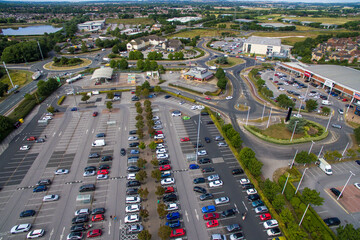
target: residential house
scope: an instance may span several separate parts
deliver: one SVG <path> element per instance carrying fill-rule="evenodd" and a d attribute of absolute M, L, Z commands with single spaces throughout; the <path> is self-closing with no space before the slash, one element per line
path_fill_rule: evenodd
<path fill-rule="evenodd" d="M 174 52 L 179 51 L 182 47 L 182 42 L 180 40 L 176 39 L 170 39 L 170 40 L 163 43 L 162 44 L 162 48 L 167 51 L 170 52 Z"/>
<path fill-rule="evenodd" d="M 146 46 L 146 44 L 144 40 L 142 39 L 135 39 L 131 40 L 128 44 L 127 42 L 127 50 L 129 51 L 136 50 L 140 50 L 145 48 Z"/>

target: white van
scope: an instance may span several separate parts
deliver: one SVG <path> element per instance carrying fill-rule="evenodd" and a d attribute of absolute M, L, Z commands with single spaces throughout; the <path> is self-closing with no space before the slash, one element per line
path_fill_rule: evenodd
<path fill-rule="evenodd" d="M 331 105 L 331 102 L 327 100 L 322 100 L 322 105 Z"/>
<path fill-rule="evenodd" d="M 103 139 L 97 139 L 99 140 L 95 140 L 92 144 L 93 147 L 105 146 L 106 144 L 105 145 L 105 140 Z"/>

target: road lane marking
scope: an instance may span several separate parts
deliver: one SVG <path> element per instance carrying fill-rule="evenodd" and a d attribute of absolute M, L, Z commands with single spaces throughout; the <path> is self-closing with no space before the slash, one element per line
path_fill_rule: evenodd
<path fill-rule="evenodd" d="M 243 200 L 242 202 L 246 210 L 247 212 L 248 210 L 248 209 L 245 204 Z"/>
<path fill-rule="evenodd" d="M 62 134 L 62 130 L 59 134 L 59 138 Z"/>
<path fill-rule="evenodd" d="M 86 131 L 86 135 L 88 132 L 88 128 Z"/>
<path fill-rule="evenodd" d="M 185 209 L 185 215 L 187 219 L 188 223 L 189 221 L 189 219 L 187 211 Z"/>
<path fill-rule="evenodd" d="M 109 228 L 108 233 L 110 236 L 111 230 L 111 222 L 109 222 Z"/>
<path fill-rule="evenodd" d="M 196 217 L 199 222 L 199 216 L 196 209 L 194 209 L 196 216 Z"/>

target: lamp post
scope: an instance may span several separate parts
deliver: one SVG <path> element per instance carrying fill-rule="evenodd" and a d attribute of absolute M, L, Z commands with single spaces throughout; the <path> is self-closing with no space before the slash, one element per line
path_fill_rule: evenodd
<path fill-rule="evenodd" d="M 322 152 L 324 146 L 322 146 L 319 153 L 317 157 L 319 158 Z"/>
<path fill-rule="evenodd" d="M 292 169 L 296 156 L 298 152 L 298 150 L 296 150 L 296 152 L 290 166 L 290 169 Z"/>
<path fill-rule="evenodd" d="M 306 209 L 305 210 L 300 222 L 299 221 L 299 226 L 300 226 L 303 220 L 308 209 L 310 204 L 308 204 Z"/>
<path fill-rule="evenodd" d="M 299 121 L 295 121 L 295 123 L 294 127 L 290 141 L 291 143 L 293 139 L 293 138 L 296 128 L 296 126 Z"/>
<path fill-rule="evenodd" d="M 283 188 L 282 193 L 283 194 L 287 184 L 290 174 L 289 172 L 285 183 Z"/>
<path fill-rule="evenodd" d="M 308 152 L 308 154 L 310 154 L 314 143 L 316 142 L 312 141 L 311 140 L 312 143 Z"/>
<path fill-rule="evenodd" d="M 347 113 L 348 112 L 350 107 L 353 102 L 354 98 L 354 96 L 353 96 L 349 104 L 348 105 L 346 112 Z"/>
<path fill-rule="evenodd" d="M 337 199 L 338 201 L 341 196 L 342 196 L 343 192 L 345 189 L 352 176 L 355 175 L 355 174 L 350 171 L 350 175 L 346 183 L 345 184 L 345 185 L 342 190 Z"/>
<path fill-rule="evenodd" d="M 263 120 L 265 109 L 265 104 L 267 103 L 264 102 L 263 110 L 262 113 L 261 120 Z"/>
<path fill-rule="evenodd" d="M 340 162 L 343 157 L 348 147 L 349 143 L 349 141 L 345 147 L 344 151 L 343 151 L 342 156 L 339 160 Z"/>
<path fill-rule="evenodd" d="M 269 126 L 270 120 L 271 119 L 272 107 L 271 107 L 269 115 L 268 124 L 267 122 L 267 127 L 266 128 L 270 127 Z"/>
<path fill-rule="evenodd" d="M 248 110 L 246 122 L 246 127 L 248 123 L 248 121 L 250 111 L 250 107 L 248 107 Z"/>
<path fill-rule="evenodd" d="M 330 112 L 330 116 L 326 127 L 326 131 L 328 131 L 328 129 L 332 115 Z"/>
<path fill-rule="evenodd" d="M 197 135 L 197 139 L 196 154 L 195 152 L 196 156 L 196 162 L 197 164 L 198 157 L 198 153 L 199 141 L 200 127 L 200 122 L 201 114 L 199 114 L 198 130 Z"/>
<path fill-rule="evenodd" d="M 308 168 L 309 167 L 305 168 L 299 183 L 296 190 L 295 195 L 297 193 L 301 184 L 306 171 Z"/>

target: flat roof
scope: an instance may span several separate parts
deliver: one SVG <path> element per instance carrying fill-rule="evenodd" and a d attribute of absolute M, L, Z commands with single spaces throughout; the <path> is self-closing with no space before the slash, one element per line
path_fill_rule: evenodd
<path fill-rule="evenodd" d="M 300 63 L 290 62 L 292 63 L 283 63 L 287 65 L 305 70 L 325 79 L 326 80 L 331 80 L 353 90 L 360 92 L 360 71 L 352 68 L 338 65 L 316 64 L 313 65 Z"/>
<path fill-rule="evenodd" d="M 113 73 L 113 69 L 109 67 L 103 67 L 105 68 L 100 68 L 95 70 L 91 78 L 92 79 L 90 80 L 103 78 L 107 79 L 111 79 Z"/>
<path fill-rule="evenodd" d="M 244 43 L 255 44 L 266 45 L 281 46 L 281 40 L 277 38 L 261 37 L 252 36 L 247 39 L 246 39 Z"/>

